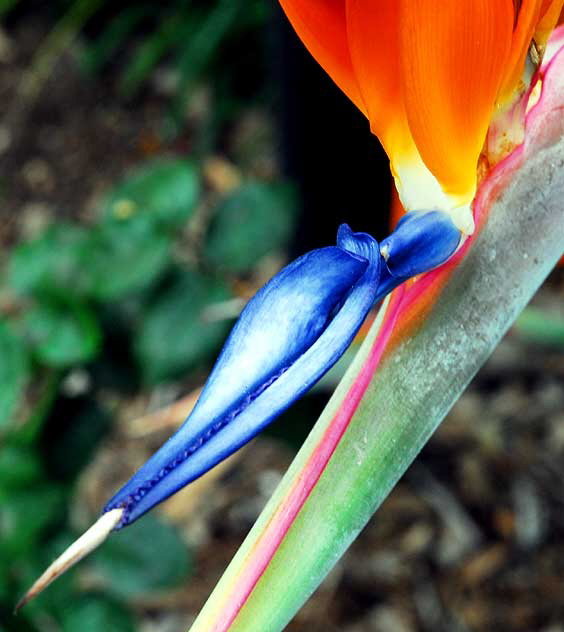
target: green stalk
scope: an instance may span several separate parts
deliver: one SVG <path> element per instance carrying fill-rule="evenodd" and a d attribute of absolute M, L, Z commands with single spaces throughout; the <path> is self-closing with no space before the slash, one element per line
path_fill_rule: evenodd
<path fill-rule="evenodd" d="M 487 222 L 450 278 L 421 325 L 385 356 L 340 442 L 314 488 L 230 628 L 230 632 L 275 632 L 283 629 L 340 558 L 400 478 L 563 253 L 564 247 L 564 138 L 554 145 L 540 150 L 515 171 L 511 183 L 489 209 Z M 226 629 L 221 625 L 222 608 L 264 529 L 287 492 L 292 487 L 343 397 L 344 388 L 339 387 L 301 451 L 215 590 L 192 629 L 196 632 Z M 343 380 L 349 385 L 362 362 L 356 360 Z M 369 339 L 360 351 L 361 359 L 370 343 Z"/>

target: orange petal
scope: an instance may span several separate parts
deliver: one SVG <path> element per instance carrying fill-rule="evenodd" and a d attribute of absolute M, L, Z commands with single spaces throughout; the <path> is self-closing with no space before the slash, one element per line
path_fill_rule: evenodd
<path fill-rule="evenodd" d="M 358 87 L 351 62 L 348 46 L 346 28 L 345 0 L 280 0 L 281 5 L 287 16 L 300 38 L 313 56 L 346 95 L 355 103 L 360 110 L 367 114 Z"/>
<path fill-rule="evenodd" d="M 399 69 L 399 14 L 397 0 L 346 0 L 346 16 L 350 56 L 362 97 L 367 109 L 372 131 L 377 135 L 393 162 L 400 155 L 414 148 L 405 113 Z"/>
<path fill-rule="evenodd" d="M 512 0 L 468 0 L 464 2 L 440 2 L 436 0 L 400 0 L 401 73 L 403 82 L 407 115 L 412 134 L 423 160 L 447 192 L 465 199 L 471 199 L 475 190 L 477 162 L 484 140 L 509 53 L 513 29 L 514 10 Z"/>
<path fill-rule="evenodd" d="M 540 20 L 537 26 L 534 36 L 535 41 L 541 53 L 544 52 L 545 46 L 552 31 L 557 24 L 564 23 L 564 12 L 562 8 L 564 4 L 564 0 L 543 0 L 540 15 Z"/>
<path fill-rule="evenodd" d="M 525 60 L 528 51 L 541 15 L 541 5 L 547 0 L 524 0 L 520 5 L 511 43 L 511 49 L 504 73 L 504 78 L 497 101 L 502 103 L 510 99 L 513 93 L 518 87 L 524 72 Z"/>

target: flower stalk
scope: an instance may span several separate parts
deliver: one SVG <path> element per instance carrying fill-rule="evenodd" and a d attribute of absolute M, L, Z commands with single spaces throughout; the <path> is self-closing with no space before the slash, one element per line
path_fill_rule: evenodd
<path fill-rule="evenodd" d="M 526 141 L 495 168 L 483 182 L 474 203 L 478 231 L 449 263 L 396 291 L 373 326 L 358 355 L 298 455 L 192 627 L 190 632 L 257 632 L 282 630 L 337 562 L 402 475 L 564 252 L 564 123 L 561 112 L 564 101 L 564 52 L 559 52 L 543 79 L 543 95 L 529 114 Z"/>

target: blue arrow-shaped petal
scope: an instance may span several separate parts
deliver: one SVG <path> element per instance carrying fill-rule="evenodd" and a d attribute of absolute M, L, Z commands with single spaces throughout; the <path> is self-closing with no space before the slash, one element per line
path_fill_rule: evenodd
<path fill-rule="evenodd" d="M 120 507 L 125 509 L 120 527 L 128 524 L 185 485 L 201 475 L 247 442 L 314 384 L 340 357 L 349 345 L 377 297 L 381 258 L 377 241 L 365 233 L 354 234 L 346 225 L 339 229 L 337 246 L 312 251 L 286 267 L 259 291 L 247 305 L 231 333 L 192 413 L 177 432 L 154 454 L 107 504 L 105 511 Z"/>

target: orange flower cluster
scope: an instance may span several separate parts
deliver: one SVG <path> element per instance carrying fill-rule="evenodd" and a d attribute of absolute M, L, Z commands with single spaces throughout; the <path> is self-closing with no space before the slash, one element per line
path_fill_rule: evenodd
<path fill-rule="evenodd" d="M 477 179 L 477 165 L 491 119 L 496 109 L 510 102 L 514 94 L 522 89 L 522 78 L 528 51 L 534 48 L 531 58 L 538 60 L 562 10 L 563 0 L 381 0 L 279 0 L 298 34 L 313 55 L 339 86 L 368 118 L 373 132 L 378 136 L 389 156 L 401 199 L 407 211 L 422 205 L 447 208 L 468 207 L 474 196 Z"/>

